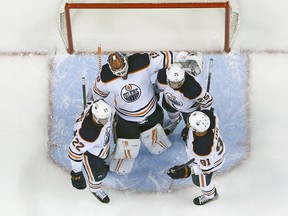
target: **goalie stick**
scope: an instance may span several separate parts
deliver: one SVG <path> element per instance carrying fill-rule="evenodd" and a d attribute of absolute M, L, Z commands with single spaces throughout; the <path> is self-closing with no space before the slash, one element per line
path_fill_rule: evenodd
<path fill-rule="evenodd" d="M 212 73 L 213 59 L 211 58 L 209 62 L 208 76 L 207 81 L 207 87 L 206 91 L 209 92 L 210 90 L 211 79 Z M 178 169 L 172 170 L 172 173 L 178 170 L 183 168 L 184 167 L 189 165 L 195 161 L 195 158 L 194 158 L 190 160 L 186 163 L 177 168 Z M 169 187 L 168 192 L 171 192 L 173 189 L 175 179 L 171 179 L 171 181 Z"/>
<path fill-rule="evenodd" d="M 84 74 L 82 77 L 82 91 L 83 105 L 83 109 L 85 110 L 87 103 L 86 87 L 86 79 Z M 101 71 L 101 61 L 102 55 L 101 44 L 98 44 L 97 50 L 98 58 L 98 70 L 100 74 Z M 89 95 L 89 92 L 88 93 Z"/>
<path fill-rule="evenodd" d="M 83 108 L 85 111 L 86 103 L 86 87 L 85 76 L 82 76 L 82 90 L 83 104 Z"/>
<path fill-rule="evenodd" d="M 98 56 L 98 74 L 100 74 L 102 66 L 102 51 L 101 44 L 98 44 L 97 52 Z"/>

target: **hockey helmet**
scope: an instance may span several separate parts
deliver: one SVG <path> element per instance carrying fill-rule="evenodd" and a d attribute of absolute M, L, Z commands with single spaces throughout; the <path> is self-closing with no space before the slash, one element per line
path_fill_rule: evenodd
<path fill-rule="evenodd" d="M 167 69 L 167 83 L 171 88 L 176 89 L 180 88 L 183 84 L 185 80 L 185 72 L 181 65 L 177 63 L 173 64 Z"/>
<path fill-rule="evenodd" d="M 126 75 L 128 71 L 128 61 L 127 56 L 120 52 L 114 52 L 110 54 L 108 58 L 108 64 L 110 69 L 115 76 L 119 76 L 121 77 Z"/>
<path fill-rule="evenodd" d="M 95 120 L 97 124 L 104 125 L 110 120 L 111 116 L 111 109 L 109 105 L 102 100 L 99 100 L 95 102 L 94 103 L 92 106 L 92 111 L 93 117 Z"/>
<path fill-rule="evenodd" d="M 201 133 L 207 131 L 210 126 L 210 120 L 208 116 L 204 113 L 200 111 L 194 111 L 189 117 L 189 124 L 191 128 L 192 126 L 193 131 Z"/>

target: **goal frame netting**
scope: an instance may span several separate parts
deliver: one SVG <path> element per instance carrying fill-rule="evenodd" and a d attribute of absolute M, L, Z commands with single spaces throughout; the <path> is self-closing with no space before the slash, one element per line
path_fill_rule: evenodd
<path fill-rule="evenodd" d="M 238 5 L 235 9 L 235 6 L 233 7 L 229 0 L 220 2 L 214 1 L 216 2 L 171 2 L 167 3 L 163 2 L 155 3 L 147 3 L 143 2 L 139 3 L 90 3 L 74 3 L 66 2 L 63 9 L 59 14 L 59 31 L 65 45 L 66 49 L 69 54 L 73 54 L 75 50 L 74 51 L 71 17 L 71 10 L 84 9 L 148 9 L 192 9 L 196 8 L 198 9 L 217 8 L 224 9 L 225 16 L 224 21 L 224 52 L 229 53 L 234 42 L 237 33 L 239 28 L 239 22 L 240 24 Z"/>

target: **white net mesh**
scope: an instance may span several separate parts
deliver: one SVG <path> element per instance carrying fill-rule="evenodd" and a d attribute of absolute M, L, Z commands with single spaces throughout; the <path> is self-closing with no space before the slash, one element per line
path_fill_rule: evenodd
<path fill-rule="evenodd" d="M 238 32 L 240 24 L 240 16 L 239 7 L 236 1 L 237 0 L 230 0 L 231 9 L 230 20 L 230 46 L 232 46 L 234 42 Z"/>
<path fill-rule="evenodd" d="M 84 52 L 87 51 L 95 51 L 96 44 L 102 44 L 105 50 L 120 50 L 127 51 L 127 44 L 136 48 L 132 51 L 163 49 L 178 50 L 219 50 L 223 49 L 223 44 L 225 28 L 224 22 L 225 18 L 225 14 L 223 8 L 212 8 L 153 9 L 104 9 L 86 10 L 77 8 L 70 11 L 70 17 L 73 38 L 72 42 L 75 50 Z M 88 3 L 92 4 L 99 3 L 135 3 L 139 4 L 144 3 L 200 3 L 226 2 L 226 0 L 145 0 L 136 1 L 122 0 L 102 0 L 98 1 L 86 0 L 69 0 L 68 3 Z M 239 27 L 239 12 L 236 0 L 230 0 L 231 7 L 230 20 L 230 47 L 234 41 Z M 68 38 L 72 36 L 67 35 L 67 25 L 65 16 L 64 7 L 66 2 L 63 2 L 60 8 L 59 30 L 66 47 L 69 48 Z M 195 29 L 195 34 L 191 35 L 187 35 L 187 28 Z M 172 37 L 171 31 L 179 33 L 179 38 Z M 180 40 L 184 41 L 186 45 L 182 47 L 176 42 Z M 151 41 L 159 41 L 156 48 Z"/>
<path fill-rule="evenodd" d="M 64 12 L 60 12 L 59 15 L 59 31 L 61 36 L 66 48 L 68 48 L 68 38 L 66 25 L 65 12 L 63 11 Z"/>

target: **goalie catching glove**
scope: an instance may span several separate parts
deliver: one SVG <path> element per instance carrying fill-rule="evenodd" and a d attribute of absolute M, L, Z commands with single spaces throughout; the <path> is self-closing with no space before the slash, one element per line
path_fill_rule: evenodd
<path fill-rule="evenodd" d="M 73 171 L 72 170 L 70 174 L 71 176 L 71 180 L 73 187 L 78 188 L 76 189 L 82 190 L 86 188 L 86 181 L 82 172 L 82 171 L 76 173 Z"/>
<path fill-rule="evenodd" d="M 203 68 L 203 60 L 202 62 L 203 56 L 201 52 L 191 52 L 189 53 L 185 51 L 181 51 L 181 53 L 180 51 L 176 57 L 175 62 L 175 63 L 177 62 L 181 64 L 184 70 L 193 75 L 196 76 L 200 74 Z"/>
<path fill-rule="evenodd" d="M 191 175 L 191 171 L 190 167 L 183 165 L 178 165 L 173 167 L 168 170 L 167 175 L 168 175 L 173 179 L 187 178 Z"/>

